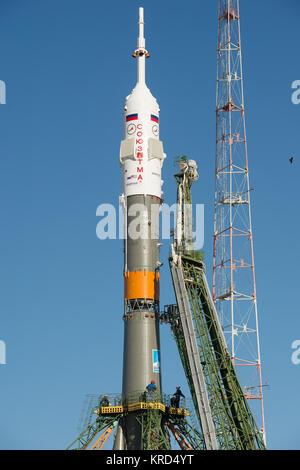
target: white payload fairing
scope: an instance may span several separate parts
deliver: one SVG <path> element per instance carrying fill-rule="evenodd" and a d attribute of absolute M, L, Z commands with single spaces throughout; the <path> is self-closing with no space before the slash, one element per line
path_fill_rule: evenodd
<path fill-rule="evenodd" d="M 124 138 L 121 142 L 120 151 L 120 163 L 122 170 L 122 194 L 120 199 L 123 204 L 125 217 L 124 262 L 124 317 L 123 398 L 127 404 L 138 401 L 150 382 L 154 383 L 158 395 L 161 391 L 159 320 L 159 282 L 160 276 L 159 269 L 161 265 L 159 258 L 159 211 L 162 200 L 162 187 L 161 170 L 165 156 L 162 143 L 159 138 L 159 106 L 145 82 L 145 61 L 149 55 L 145 47 L 143 8 L 139 8 L 139 32 L 137 48 L 133 54 L 137 61 L 137 84 L 126 100 L 123 111 L 124 121 Z M 121 420 L 115 440 L 114 449 L 139 449 L 141 445 L 141 426 L 133 412 Z M 138 224 L 134 223 L 138 217 Z"/>
<path fill-rule="evenodd" d="M 145 82 L 145 64 L 146 58 L 150 56 L 145 48 L 144 27 L 143 8 L 139 8 L 139 35 L 137 44 L 137 48 L 133 54 L 137 59 L 137 84 L 129 96 L 127 96 L 124 108 L 124 139 L 121 143 L 120 156 L 120 162 L 122 167 L 123 187 L 123 195 L 128 196 L 139 194 L 152 195 L 161 198 L 162 190 L 161 170 L 163 161 L 165 157 L 162 143 L 159 139 L 159 107 L 157 102 L 151 93 Z"/>

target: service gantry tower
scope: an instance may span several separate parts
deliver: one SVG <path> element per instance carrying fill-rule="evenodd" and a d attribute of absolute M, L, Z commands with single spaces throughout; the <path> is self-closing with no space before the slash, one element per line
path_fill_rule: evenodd
<path fill-rule="evenodd" d="M 214 208 L 213 282 L 213 297 L 229 348 L 241 382 L 244 387 L 245 396 L 251 400 L 252 408 L 263 435 L 265 434 L 261 364 L 254 259 L 250 199 L 249 172 L 247 150 L 243 85 L 239 0 L 219 0 L 217 66 L 216 121 L 215 199 Z"/>

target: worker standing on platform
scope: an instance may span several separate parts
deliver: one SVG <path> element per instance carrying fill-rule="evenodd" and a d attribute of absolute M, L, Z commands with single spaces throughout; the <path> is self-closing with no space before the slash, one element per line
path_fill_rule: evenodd
<path fill-rule="evenodd" d="M 108 398 L 108 395 L 105 394 L 102 399 L 100 403 L 101 408 L 102 407 L 106 407 L 110 405 Z"/>
<path fill-rule="evenodd" d="M 175 407 L 178 408 L 179 408 L 180 401 L 180 397 L 186 398 L 185 397 L 185 396 L 182 392 L 179 386 L 177 388 L 176 386 L 176 391 L 173 396 L 174 398 L 175 396 Z"/>
<path fill-rule="evenodd" d="M 151 383 L 148 384 L 146 388 L 146 389 L 148 393 L 148 397 L 150 401 L 154 401 L 154 392 L 155 392 L 157 388 L 155 384 L 155 381 L 153 380 L 152 379 Z"/>

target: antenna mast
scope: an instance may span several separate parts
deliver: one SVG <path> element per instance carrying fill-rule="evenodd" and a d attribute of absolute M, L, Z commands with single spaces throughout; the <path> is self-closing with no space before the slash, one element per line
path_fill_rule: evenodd
<path fill-rule="evenodd" d="M 219 0 L 217 67 L 216 126 L 215 198 L 213 268 L 213 297 L 229 348 L 241 382 L 244 387 L 245 396 L 250 399 L 256 420 L 265 439 L 265 432 L 259 335 L 253 244 L 253 236 L 251 218 L 249 176 L 246 135 L 240 27 L 239 0 Z"/>

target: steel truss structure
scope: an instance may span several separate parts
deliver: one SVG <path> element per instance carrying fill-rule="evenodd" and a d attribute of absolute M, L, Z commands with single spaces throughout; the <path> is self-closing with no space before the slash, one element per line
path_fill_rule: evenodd
<path fill-rule="evenodd" d="M 171 450 L 170 433 L 172 433 L 179 446 L 182 450 L 187 449 L 203 450 L 203 438 L 196 428 L 188 421 L 189 412 L 184 408 L 172 408 L 170 405 L 170 397 L 164 396 L 158 393 L 154 394 L 150 401 L 145 401 L 147 397 L 144 392 L 137 392 L 131 396 L 118 397 L 118 405 L 114 406 L 100 406 L 103 396 L 97 397 L 97 405 L 88 409 L 88 424 L 76 439 L 68 446 L 67 450 L 101 450 L 107 439 L 120 423 L 122 427 L 122 421 L 129 414 L 134 413 L 141 428 L 141 450 Z"/>
<path fill-rule="evenodd" d="M 265 435 L 261 363 L 253 244 L 253 236 L 251 218 L 249 174 L 244 103 L 239 0 L 219 0 L 217 64 L 216 125 L 215 195 L 214 210 L 213 282 L 213 298 L 224 332 L 233 362 L 238 369 L 239 378 L 244 388 L 244 393 L 247 398 L 254 400 L 252 408 L 263 435 Z"/>
<path fill-rule="evenodd" d="M 189 229 L 184 228 L 186 219 L 185 204 L 191 205 L 191 186 L 195 179 L 195 162 L 189 161 L 185 157 L 181 157 L 181 173 L 175 175 L 177 186 L 177 204 L 178 208 L 176 233 L 181 235 L 176 237 L 172 246 L 172 256 L 170 260 L 170 268 L 177 302 L 177 306 L 172 306 L 165 312 L 164 320 L 170 322 L 180 355 L 201 427 L 206 449 L 265 449 L 262 435 L 258 429 L 239 382 L 228 349 L 206 278 L 202 254 L 193 250 L 192 237 L 192 225 L 188 222 Z"/>

